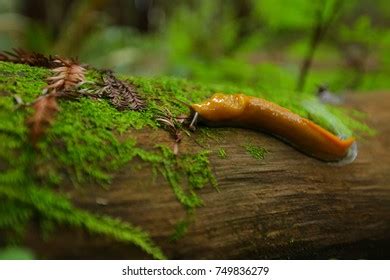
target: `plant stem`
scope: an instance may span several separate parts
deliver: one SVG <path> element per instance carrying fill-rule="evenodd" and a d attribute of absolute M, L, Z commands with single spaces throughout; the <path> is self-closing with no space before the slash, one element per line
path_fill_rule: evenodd
<path fill-rule="evenodd" d="M 314 55 L 318 47 L 322 41 L 327 31 L 335 18 L 340 11 L 342 6 L 343 0 L 336 0 L 331 9 L 329 16 L 326 18 L 324 14 L 325 4 L 319 6 L 316 12 L 316 20 L 312 28 L 312 34 L 310 38 L 309 46 L 306 54 L 302 62 L 298 79 L 296 87 L 296 91 L 301 92 L 304 88 L 307 77 L 313 62 Z"/>

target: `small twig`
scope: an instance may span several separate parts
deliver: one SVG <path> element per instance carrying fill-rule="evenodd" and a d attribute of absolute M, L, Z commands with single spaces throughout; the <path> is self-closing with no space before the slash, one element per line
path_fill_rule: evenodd
<path fill-rule="evenodd" d="M 25 103 L 24 102 L 20 96 L 18 95 L 13 95 L 14 100 L 17 105 L 21 105 Z"/>
<path fill-rule="evenodd" d="M 171 112 L 167 109 L 160 110 L 156 109 L 157 112 L 156 116 L 156 120 L 169 132 L 171 136 L 174 140 L 173 153 L 178 156 L 179 150 L 179 143 L 181 142 L 182 138 L 182 133 L 183 131 L 187 133 L 188 135 L 188 132 L 184 129 L 182 125 L 188 118 L 184 116 L 174 117 Z"/>
<path fill-rule="evenodd" d="M 199 116 L 198 112 L 195 112 L 193 116 L 192 120 L 189 126 L 189 128 L 191 131 L 195 131 L 196 129 L 196 127 L 195 126 L 198 120 L 198 116 Z"/>

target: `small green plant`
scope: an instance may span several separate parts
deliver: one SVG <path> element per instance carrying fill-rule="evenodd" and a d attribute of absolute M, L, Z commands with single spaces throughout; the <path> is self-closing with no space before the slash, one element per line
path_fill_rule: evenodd
<path fill-rule="evenodd" d="M 225 159 L 227 158 L 227 154 L 224 148 L 219 148 L 218 151 L 218 155 L 221 159 Z"/>
<path fill-rule="evenodd" d="M 249 144 L 245 144 L 244 147 L 246 151 L 249 155 L 255 159 L 259 160 L 263 160 L 268 152 L 265 148 L 259 146 L 253 145 L 255 144 L 247 143 Z"/>
<path fill-rule="evenodd" d="M 171 241 L 176 241 L 182 238 L 188 231 L 188 229 L 194 217 L 194 212 L 188 212 L 186 217 L 182 220 L 177 223 L 176 223 L 174 231 L 172 235 L 171 236 Z"/>

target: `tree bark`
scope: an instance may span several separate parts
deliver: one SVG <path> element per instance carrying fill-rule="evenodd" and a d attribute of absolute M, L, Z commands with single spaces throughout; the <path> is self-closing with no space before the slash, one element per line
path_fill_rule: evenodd
<path fill-rule="evenodd" d="M 219 158 L 215 152 L 210 156 L 211 164 L 219 184 L 219 192 L 211 187 L 206 187 L 200 191 L 205 206 L 198 209 L 187 234 L 176 242 L 168 241 L 176 222 L 185 216 L 185 211 L 175 198 L 169 186 L 163 178 L 151 179 L 151 170 L 147 168 L 135 171 L 129 167 L 124 168 L 116 175 L 111 187 L 107 191 L 97 185 L 79 189 L 65 188 L 77 206 L 99 213 L 106 213 L 137 225 L 148 231 L 170 259 L 223 259 L 326 258 L 390 258 L 390 249 L 390 97 L 388 93 L 349 96 L 347 105 L 367 112 L 370 125 L 378 130 L 378 135 L 373 138 L 359 140 L 359 155 L 354 163 L 341 167 L 333 166 L 306 156 L 269 135 L 242 129 L 217 129 L 223 135 L 222 140 L 211 140 L 209 148 L 214 151 L 223 146 L 229 156 L 225 159 Z M 142 252 L 135 248 L 100 237 L 92 236 L 80 230 L 62 229 L 43 243 L 37 230 L 33 227 L 25 242 L 45 258 L 76 258 L 111 259 L 148 258 Z M 169 144 L 173 142 L 165 132 L 137 131 L 138 141 L 146 146 L 153 145 L 155 136 Z M 249 140 L 254 144 L 263 146 L 269 151 L 264 160 L 254 160 L 242 146 Z M 185 138 L 180 146 L 180 152 L 193 151 L 199 148 L 192 138 Z M 108 202 L 104 207 L 96 201 L 103 198 Z"/>

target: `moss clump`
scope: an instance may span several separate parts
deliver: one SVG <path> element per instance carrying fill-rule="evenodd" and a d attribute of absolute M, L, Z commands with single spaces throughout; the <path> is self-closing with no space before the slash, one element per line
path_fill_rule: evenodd
<path fill-rule="evenodd" d="M 224 138 L 223 134 L 220 130 L 220 129 L 215 128 L 203 127 L 199 127 L 196 132 L 196 136 L 195 141 L 199 146 L 206 148 L 210 148 L 210 144 L 213 143 L 221 144 L 223 142 Z"/>
<path fill-rule="evenodd" d="M 163 145 L 158 145 L 156 147 L 161 151 L 157 152 L 151 152 L 136 148 L 135 151 L 138 157 L 151 164 L 156 171 L 161 173 L 170 185 L 177 199 L 185 208 L 187 212 L 186 217 L 177 223 L 175 227 L 171 240 L 176 240 L 180 238 L 186 233 L 194 215 L 195 209 L 203 205 L 202 199 L 197 195 L 196 190 L 203 188 L 208 183 L 217 189 L 217 182 L 211 171 L 208 157 L 209 151 L 204 151 L 194 154 L 186 154 L 177 156 L 167 147 Z M 183 186 L 188 186 L 187 190 Z"/>
<path fill-rule="evenodd" d="M 11 247 L 8 247 L 0 250 L 0 260 L 30 260 L 34 259 L 34 254 L 28 249 L 20 247 L 16 247 L 15 246 Z"/>
<path fill-rule="evenodd" d="M 268 152 L 265 148 L 251 144 L 249 143 L 250 144 L 245 144 L 244 147 L 247 153 L 253 158 L 259 160 L 263 160 Z"/>
<path fill-rule="evenodd" d="M 43 87 L 46 85 L 45 79 L 49 76 L 49 71 L 46 69 L 30 67 L 23 65 L 0 62 L 0 91 L 9 94 L 20 94 L 25 102 L 29 102 L 33 101 L 37 94 L 41 92 Z M 7 106 L 7 101 L 1 100 L 4 98 L 0 98 L 0 106 Z"/>
<path fill-rule="evenodd" d="M 80 185 L 90 181 L 101 183 L 109 183 L 113 172 L 128 162 L 135 156 L 134 149 L 136 142 L 132 139 L 119 140 L 118 135 L 120 135 L 130 127 L 130 123 L 127 117 L 126 113 L 121 113 L 112 108 L 106 101 L 94 101 L 83 97 L 79 102 L 69 102 L 65 101 L 61 102 L 61 110 L 53 126 L 47 134 L 47 138 L 39 144 L 40 152 L 37 156 L 36 161 L 40 171 L 44 176 L 49 170 L 52 175 L 52 183 L 57 184 L 64 178 L 70 178 L 75 185 Z"/>
<path fill-rule="evenodd" d="M 141 230 L 129 224 L 107 216 L 98 216 L 76 208 L 72 206 L 66 198 L 52 192 L 52 190 L 31 185 L 26 185 L 22 186 L 15 186 L 11 188 L 4 187 L 0 188 L 0 197 L 8 203 L 8 207 L 5 208 L 7 215 L 15 210 L 17 214 L 13 214 L 7 217 L 1 217 L 1 228 L 6 229 L 11 227 L 14 229 L 15 225 L 21 229 L 25 226 L 27 221 L 34 215 L 44 221 L 50 221 L 61 224 L 65 224 L 80 228 L 84 228 L 92 233 L 103 234 L 120 241 L 132 243 L 138 246 L 146 252 L 158 259 L 164 259 L 165 257 L 159 248 L 154 245 L 147 234 Z"/>
<path fill-rule="evenodd" d="M 156 148 L 160 150 L 156 152 L 147 151 L 139 148 L 134 149 L 135 154 L 143 160 L 151 164 L 153 168 L 162 174 L 169 183 L 177 199 L 187 210 L 191 211 L 203 204 L 202 199 L 196 194 L 196 190 L 201 188 L 209 183 L 213 186 L 216 186 L 216 181 L 210 170 L 207 150 L 194 154 L 186 154 L 177 156 L 167 147 L 163 145 L 157 145 Z M 183 189 L 185 185 L 189 186 L 187 190 Z"/>
<path fill-rule="evenodd" d="M 187 214 L 186 218 L 178 222 L 175 227 L 173 234 L 171 236 L 170 240 L 172 241 L 176 241 L 182 238 L 188 231 L 188 229 L 193 219 L 195 213 L 191 212 Z"/>
<path fill-rule="evenodd" d="M 12 96 L 17 94 L 26 102 L 30 102 L 41 93 L 42 89 L 45 85 L 44 81 L 50 72 L 45 70 L 14 64 L 0 63 L 1 80 L 0 84 L 2 91 L 7 93 L 0 97 L 0 198 L 1 202 L 0 221 L 0 229 L 8 241 L 12 243 L 21 240 L 29 220 L 38 219 L 42 225 L 51 223 L 68 225 L 83 228 L 93 233 L 107 235 L 116 240 L 135 244 L 155 258 L 165 258 L 161 250 L 154 245 L 146 233 L 136 227 L 112 217 L 99 216 L 73 207 L 68 199 L 57 193 L 50 186 L 62 181 L 61 170 L 55 168 L 62 164 L 76 183 L 80 184 L 87 178 L 99 181 L 106 180 L 109 176 L 101 171 L 98 167 L 104 165 L 96 159 L 103 158 L 110 152 L 115 153 L 125 151 L 134 145 L 134 141 L 128 141 L 124 143 L 117 142 L 112 130 L 106 133 L 102 131 L 108 129 L 107 122 L 97 125 L 90 121 L 85 123 L 81 121 L 91 120 L 94 116 L 92 112 L 88 112 L 88 105 L 84 106 L 86 116 L 82 114 L 79 121 L 71 124 L 67 121 L 74 112 L 70 113 L 75 108 L 66 108 L 68 104 L 76 106 L 88 101 L 60 104 L 62 108 L 59 119 L 64 118 L 64 126 L 58 125 L 58 120 L 39 147 L 39 152 L 35 151 L 29 143 L 25 121 L 31 110 L 17 109 Z M 103 170 L 120 166 L 128 155 L 109 161 L 109 166 Z M 95 145 L 100 141 L 111 147 L 99 154 L 101 147 L 84 145 Z M 117 130 L 121 128 L 121 122 L 117 120 Z M 97 164 L 90 164 L 93 160 L 97 160 Z M 97 134 L 90 133 L 96 128 Z M 37 177 L 41 173 L 46 176 Z M 4 76 L 10 77 L 4 80 Z M 83 132 L 86 137 L 82 137 Z"/>
<path fill-rule="evenodd" d="M 219 148 L 218 151 L 218 157 L 222 159 L 226 159 L 227 158 L 227 154 L 224 148 Z"/>

